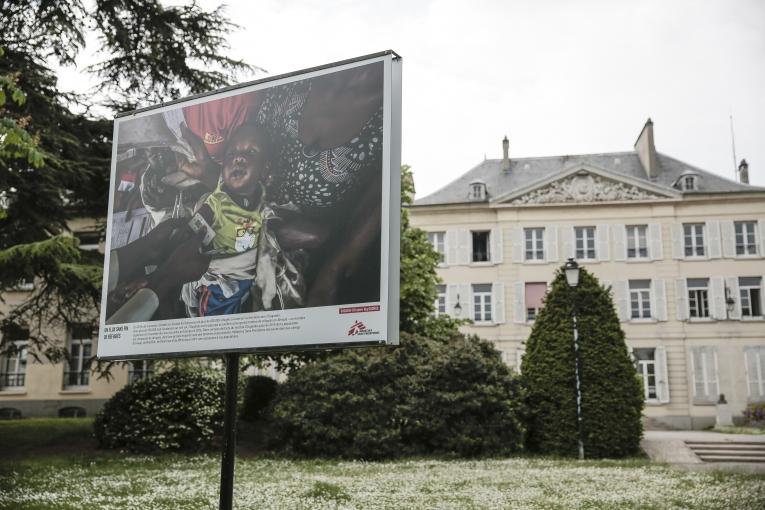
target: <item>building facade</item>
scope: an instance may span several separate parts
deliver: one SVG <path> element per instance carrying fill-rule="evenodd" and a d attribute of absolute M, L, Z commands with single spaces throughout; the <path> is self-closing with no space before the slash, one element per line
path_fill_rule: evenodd
<path fill-rule="evenodd" d="M 637 370 L 643 376 L 646 425 L 699 429 L 714 424 L 718 397 L 723 393 L 735 415 L 740 415 L 749 402 L 765 400 L 765 322 L 762 299 L 765 276 L 765 189 L 728 180 L 656 152 L 650 118 L 639 135 L 634 151 L 604 154 L 510 159 L 507 138 L 503 142 L 504 157 L 500 160 L 486 160 L 444 188 L 414 202 L 410 212 L 412 224 L 425 230 L 442 259 L 439 270 L 442 281 L 435 311 L 473 320 L 464 329 L 494 342 L 508 364 L 519 370 L 525 343 L 555 271 L 572 257 L 609 287 Z M 747 167 L 743 161 L 740 171 L 745 182 Z"/>

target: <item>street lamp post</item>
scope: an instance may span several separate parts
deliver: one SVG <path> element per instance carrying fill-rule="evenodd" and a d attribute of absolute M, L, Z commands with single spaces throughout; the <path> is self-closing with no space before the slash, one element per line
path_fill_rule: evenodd
<path fill-rule="evenodd" d="M 584 460 L 584 448 L 582 431 L 581 390 L 579 349 L 576 311 L 577 309 L 577 301 L 574 293 L 572 314 L 573 324 L 573 341 L 575 360 L 576 403 L 578 443 L 578 455 L 580 460 Z M 577 263 L 573 258 L 569 258 L 564 267 L 565 274 L 569 287 L 575 291 L 579 281 L 579 267 Z"/>

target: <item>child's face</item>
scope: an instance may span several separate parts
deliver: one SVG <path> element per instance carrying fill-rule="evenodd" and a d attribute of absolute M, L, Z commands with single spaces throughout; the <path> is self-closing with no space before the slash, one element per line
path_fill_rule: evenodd
<path fill-rule="evenodd" d="M 258 183 L 265 177 L 267 160 L 265 154 L 264 138 L 259 129 L 248 125 L 243 125 L 231 136 L 225 155 L 222 176 L 224 184 L 229 192 L 244 196 L 249 196 L 254 194 L 258 188 Z"/>

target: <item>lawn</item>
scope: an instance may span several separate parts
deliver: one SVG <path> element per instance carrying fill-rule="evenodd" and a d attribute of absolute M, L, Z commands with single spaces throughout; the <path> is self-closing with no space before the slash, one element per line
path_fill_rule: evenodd
<path fill-rule="evenodd" d="M 392 462 L 358 462 L 327 460 L 298 460 L 250 457 L 238 459 L 236 468 L 235 509 L 255 509 L 387 508 L 392 509 L 438 508 L 442 509 L 503 508 L 558 509 L 578 508 L 693 509 L 765 509 L 765 477 L 732 473 L 678 471 L 640 459 L 620 461 L 578 461 L 523 457 L 504 459 L 461 460 L 418 459 Z M 89 449 L 79 454 L 61 451 L 47 456 L 41 452 L 3 460 L 0 466 L 0 509 L 98 509 L 129 508 L 186 510 L 218 507 L 219 457 L 215 454 L 137 456 Z M 6 442 L 6 423 L 0 423 L 0 449 Z"/>

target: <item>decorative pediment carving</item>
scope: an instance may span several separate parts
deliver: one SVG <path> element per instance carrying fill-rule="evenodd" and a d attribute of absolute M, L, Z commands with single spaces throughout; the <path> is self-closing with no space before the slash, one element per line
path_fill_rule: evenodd
<path fill-rule="evenodd" d="M 612 180 L 587 172 L 578 173 L 525 193 L 510 200 L 510 204 L 581 203 L 606 202 L 621 201 L 663 199 L 668 197 L 647 191 L 631 184 Z"/>

